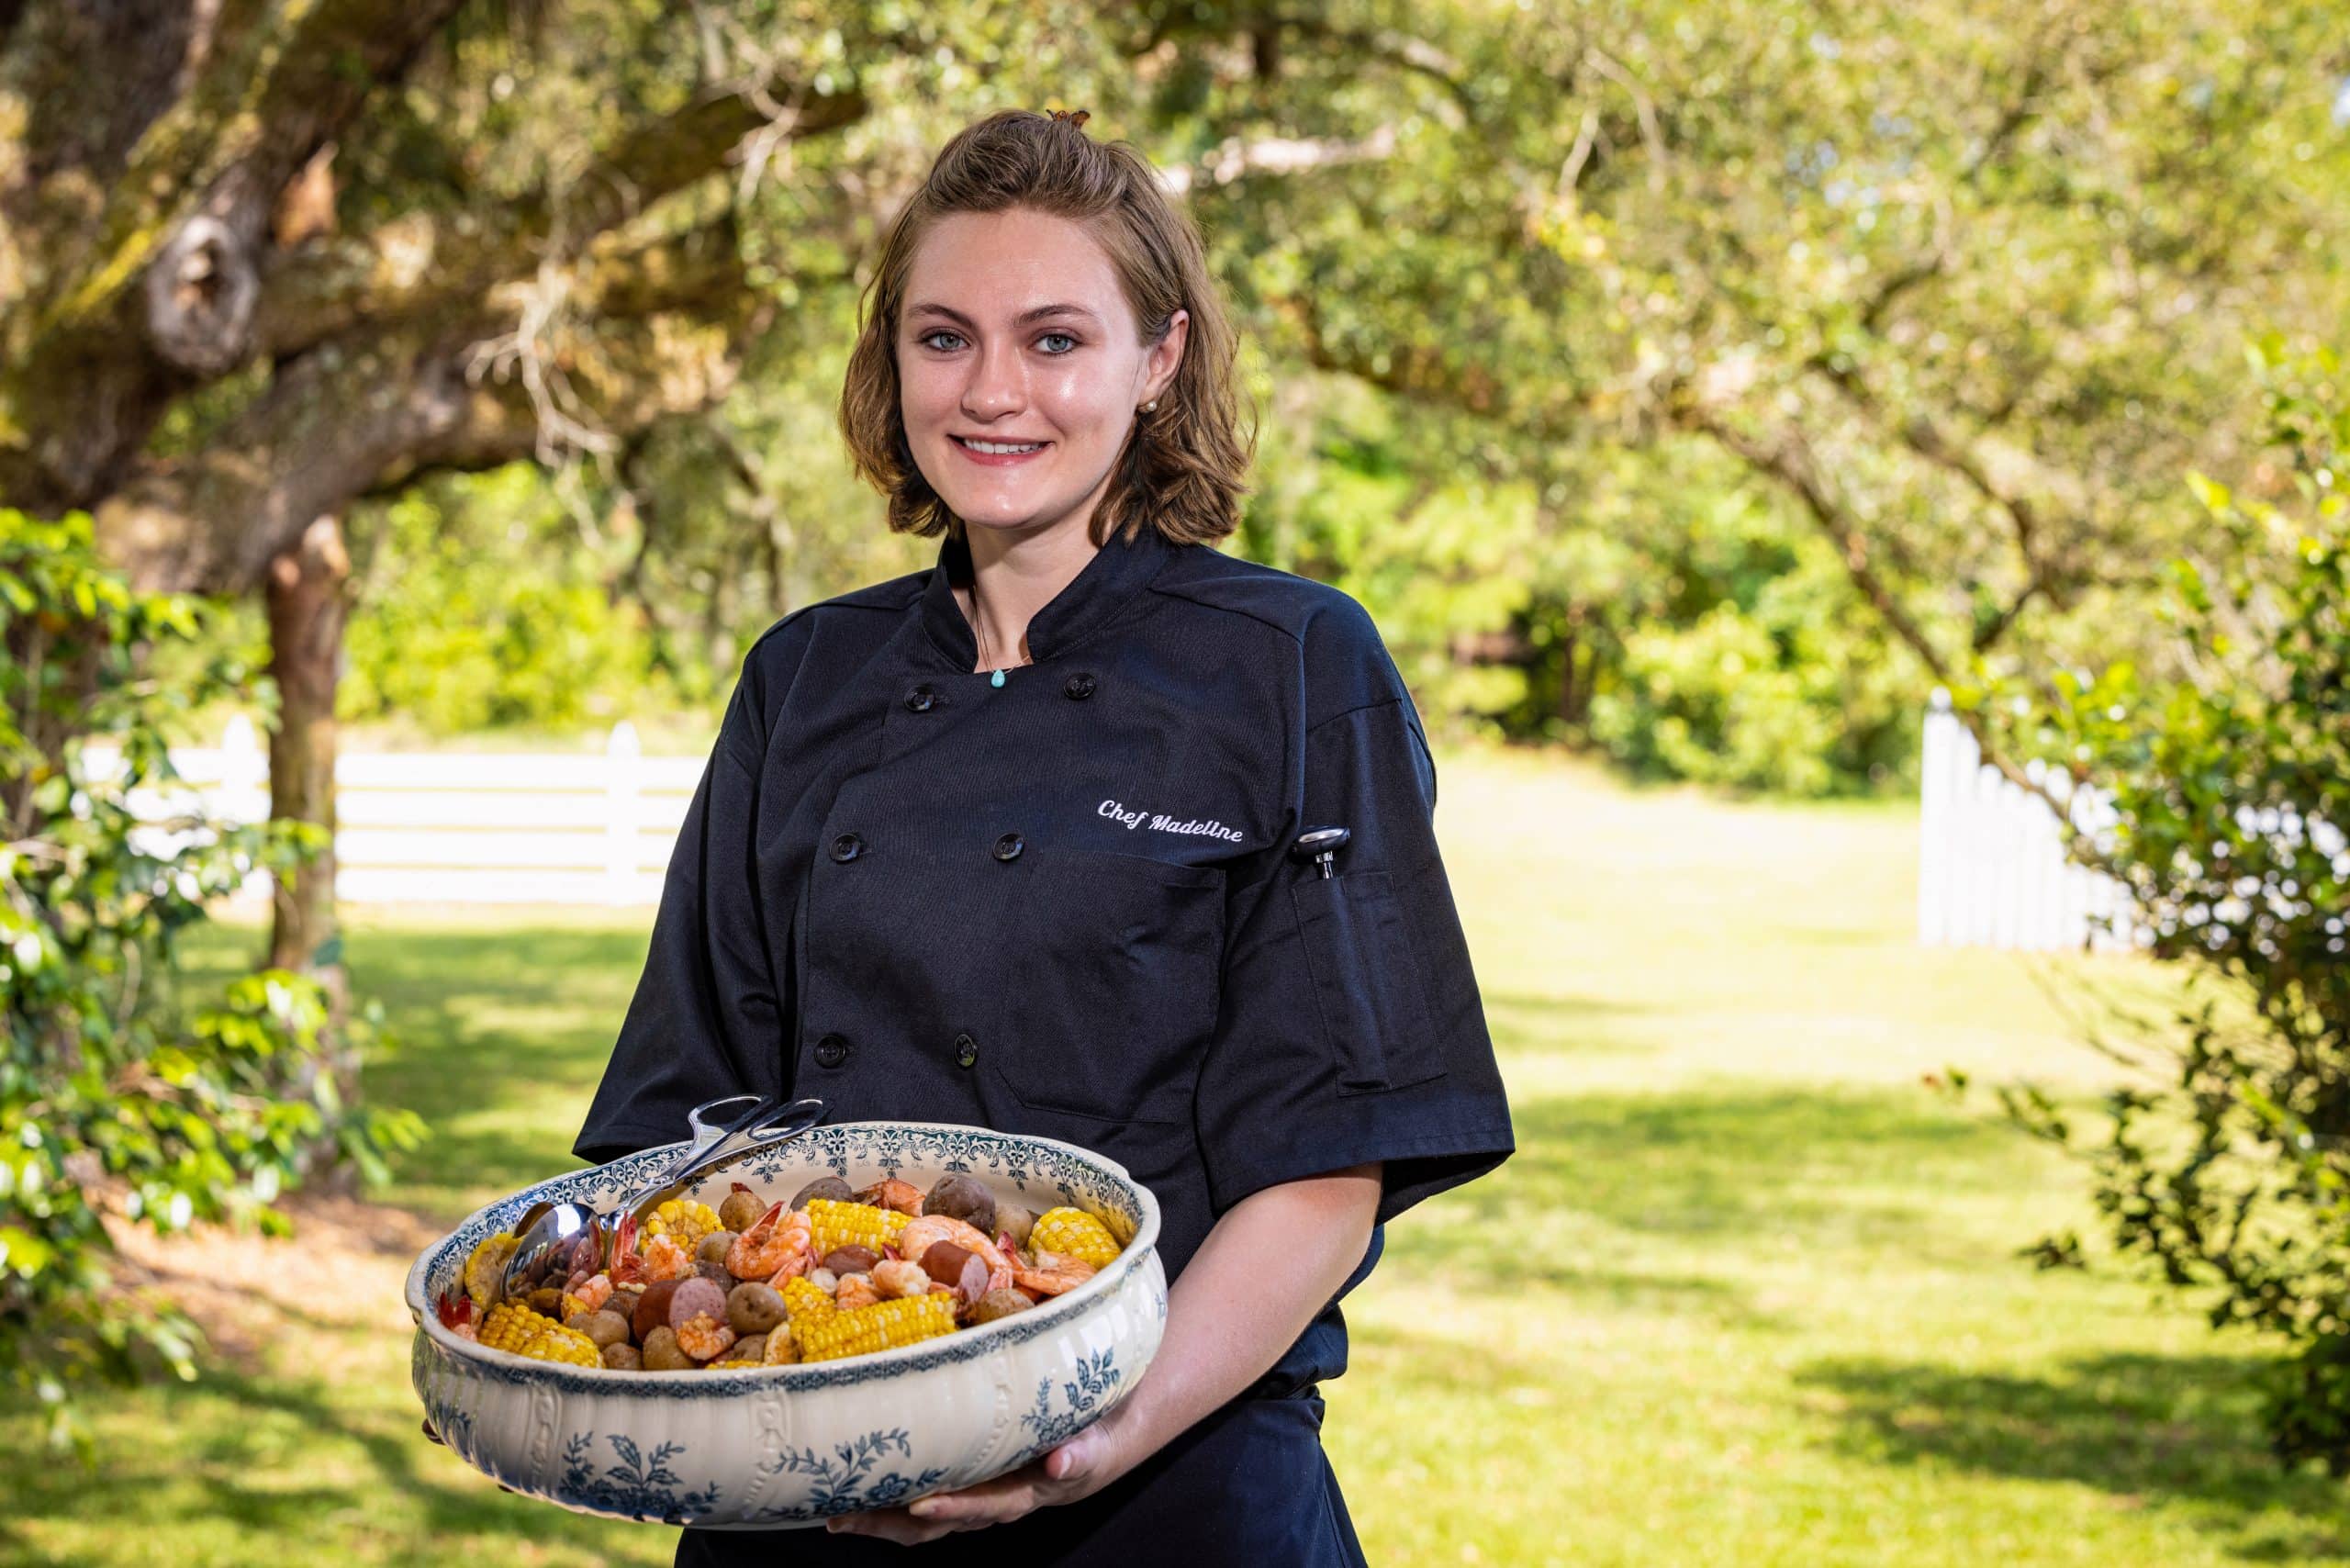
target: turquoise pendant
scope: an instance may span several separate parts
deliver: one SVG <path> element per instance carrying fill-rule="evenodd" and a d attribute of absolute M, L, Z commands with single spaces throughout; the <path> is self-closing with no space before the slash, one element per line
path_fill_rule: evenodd
<path fill-rule="evenodd" d="M 990 687 L 1001 689 L 1005 683 L 1005 671 L 1001 667 L 992 672 L 990 679 Z"/>

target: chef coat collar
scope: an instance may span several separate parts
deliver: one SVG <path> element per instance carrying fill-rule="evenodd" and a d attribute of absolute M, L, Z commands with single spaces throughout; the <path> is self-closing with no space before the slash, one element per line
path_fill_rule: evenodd
<path fill-rule="evenodd" d="M 1080 640 L 1117 613 L 1151 580 L 1173 547 L 1158 528 L 1145 521 L 1113 534 L 1065 587 L 1033 615 L 1025 631 L 1031 659 L 1040 664 Z M 969 584 L 973 568 L 967 539 L 951 534 L 943 536 L 936 563 L 923 589 L 921 612 L 931 639 L 966 672 L 972 669 L 977 658 L 977 642 L 969 622 L 953 595 L 953 588 Z"/>

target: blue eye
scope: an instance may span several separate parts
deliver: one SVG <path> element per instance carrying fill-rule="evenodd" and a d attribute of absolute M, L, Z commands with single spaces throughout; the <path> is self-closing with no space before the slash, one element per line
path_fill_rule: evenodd
<path fill-rule="evenodd" d="M 918 336 L 914 341 L 922 346 L 935 348 L 937 352 L 953 352 L 953 347 L 961 344 L 961 334 L 946 329 L 934 329 Z M 1050 356 L 1058 357 L 1073 352 L 1080 344 L 1073 335 L 1066 332 L 1055 331 L 1041 335 L 1037 341 L 1040 345 L 1058 339 L 1069 346 L 1058 350 L 1047 348 L 1044 351 Z M 954 346 L 939 348 L 933 341 L 940 338 L 955 340 Z"/>

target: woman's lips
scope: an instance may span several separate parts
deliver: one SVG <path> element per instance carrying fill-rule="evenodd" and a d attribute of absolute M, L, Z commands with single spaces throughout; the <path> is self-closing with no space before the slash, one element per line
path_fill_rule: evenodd
<path fill-rule="evenodd" d="M 984 452 L 976 449 L 958 437 L 949 437 L 950 442 L 967 459 L 981 465 L 1006 466 L 1020 464 L 1040 456 L 1049 449 L 1050 442 L 1037 444 L 1030 451 L 1011 453 Z M 1017 444 L 1005 442 L 997 444 Z"/>

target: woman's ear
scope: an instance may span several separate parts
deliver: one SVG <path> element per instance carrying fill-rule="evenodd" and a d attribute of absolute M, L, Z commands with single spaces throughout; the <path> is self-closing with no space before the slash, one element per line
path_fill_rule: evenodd
<path fill-rule="evenodd" d="M 1174 379 L 1181 359 L 1188 334 L 1188 311 L 1180 308 L 1171 315 L 1167 331 L 1150 350 L 1147 362 L 1148 371 L 1141 401 L 1147 402 L 1162 397 Z"/>

